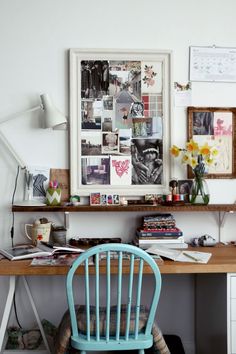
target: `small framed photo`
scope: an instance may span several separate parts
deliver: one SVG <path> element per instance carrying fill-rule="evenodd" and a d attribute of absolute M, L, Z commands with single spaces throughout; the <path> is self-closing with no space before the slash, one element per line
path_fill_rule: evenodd
<path fill-rule="evenodd" d="M 120 203 L 120 196 L 116 194 L 114 195 L 113 196 L 113 204 L 115 205 L 119 205 Z"/>
<path fill-rule="evenodd" d="M 101 194 L 98 192 L 94 193 L 91 193 L 90 196 L 90 205 L 101 205 Z"/>
<path fill-rule="evenodd" d="M 112 205 L 113 203 L 113 195 L 109 194 L 107 196 L 107 205 Z"/>
<path fill-rule="evenodd" d="M 191 189 L 193 182 L 194 181 L 190 180 L 186 179 L 188 180 L 178 180 L 178 188 L 179 194 L 185 195 L 184 196 L 184 202 L 188 203 L 189 201 L 189 196 L 191 192 Z"/>
<path fill-rule="evenodd" d="M 105 194 L 101 194 L 101 199 L 100 197 L 101 205 L 107 205 L 107 195 Z"/>

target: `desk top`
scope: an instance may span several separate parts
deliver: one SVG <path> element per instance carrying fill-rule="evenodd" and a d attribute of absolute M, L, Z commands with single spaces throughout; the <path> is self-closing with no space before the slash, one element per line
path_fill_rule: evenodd
<path fill-rule="evenodd" d="M 204 252 L 208 252 L 212 253 L 212 256 L 207 264 L 177 262 L 170 260 L 164 260 L 164 263 L 158 265 L 162 274 L 185 274 L 208 273 L 225 273 L 236 272 L 236 246 L 228 246 L 218 245 L 214 247 L 189 248 L 189 250 L 198 250 Z M 31 260 L 13 261 L 2 259 L 0 262 L 0 276 L 5 275 L 43 275 L 47 276 L 54 275 L 66 275 L 69 268 L 68 266 L 30 266 Z M 113 263 L 111 273 L 115 275 L 117 268 L 117 261 L 112 261 Z M 129 273 L 129 267 L 124 260 L 123 272 L 127 274 Z M 101 273 L 106 273 L 105 265 L 101 267 Z M 148 267 L 144 268 L 145 275 L 149 273 Z M 95 272 L 93 266 L 91 266 L 91 273 Z M 83 270 L 82 268 L 78 274 L 82 274 Z M 139 271 L 137 266 L 135 272 Z"/>

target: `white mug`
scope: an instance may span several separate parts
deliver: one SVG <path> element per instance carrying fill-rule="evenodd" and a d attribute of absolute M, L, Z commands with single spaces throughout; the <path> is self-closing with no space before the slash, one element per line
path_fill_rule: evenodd
<path fill-rule="evenodd" d="M 51 223 L 46 223 L 44 224 L 35 225 L 33 224 L 25 224 L 25 233 L 28 239 L 29 238 L 32 242 L 32 243 L 36 245 L 37 243 L 37 241 L 49 242 L 51 227 Z M 28 229 L 30 229 L 30 231 L 28 234 Z"/>

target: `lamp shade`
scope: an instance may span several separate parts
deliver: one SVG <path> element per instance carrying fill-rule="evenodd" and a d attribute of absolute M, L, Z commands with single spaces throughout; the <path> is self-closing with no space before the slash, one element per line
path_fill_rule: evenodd
<path fill-rule="evenodd" d="M 62 124 L 68 123 L 67 122 L 67 120 L 65 116 L 55 107 L 48 94 L 43 94 L 40 96 L 41 100 L 42 106 L 44 113 L 44 127 L 47 128 L 54 128 Z"/>

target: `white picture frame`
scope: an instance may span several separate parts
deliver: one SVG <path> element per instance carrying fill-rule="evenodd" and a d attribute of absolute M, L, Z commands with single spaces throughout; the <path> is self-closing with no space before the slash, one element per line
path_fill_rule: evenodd
<path fill-rule="evenodd" d="M 170 137 L 170 129 L 172 113 L 172 92 L 171 88 L 172 76 L 172 51 L 99 49 L 70 49 L 70 173 L 71 195 L 88 196 L 92 193 L 98 191 L 102 194 L 114 194 L 126 196 L 139 196 L 147 194 L 162 193 L 168 186 L 170 175 L 170 159 L 169 155 Z M 143 163 L 143 156 L 156 150 L 155 161 L 155 176 L 153 180 L 145 176 L 144 181 L 139 179 L 139 173 L 136 181 L 134 177 L 136 165 L 134 149 L 138 150 L 137 162 Z M 132 137 L 132 119 L 130 113 L 130 107 L 132 102 L 128 102 L 128 93 L 134 101 L 143 102 L 145 107 L 143 121 L 147 126 L 139 136 Z M 111 184 L 110 173 L 111 156 L 116 158 L 115 165 L 118 174 L 125 174 L 125 168 L 129 169 L 127 175 L 131 175 L 131 180 L 127 177 L 118 184 L 117 179 L 113 178 L 115 184 Z M 109 82 L 103 81 L 97 85 L 96 77 L 97 73 L 104 78 L 108 62 Z M 120 145 L 125 150 L 120 150 L 119 131 L 129 146 Z M 152 129 L 150 133 L 150 120 L 144 119 L 152 113 Z M 146 72 L 141 71 L 141 67 L 145 67 L 145 63 L 149 63 Z M 130 143 L 128 138 L 128 134 L 124 134 L 124 129 L 130 132 Z M 150 87 L 157 87 L 157 95 Z M 162 174 L 156 177 L 158 167 Z M 92 84 L 88 84 L 88 77 L 91 77 Z M 158 68 L 159 72 L 153 72 L 152 68 Z M 142 89 L 146 83 L 147 93 Z M 92 135 L 93 143 L 89 142 Z M 135 116 L 135 123 L 139 119 Z M 123 161 L 127 153 L 127 160 Z M 137 123 L 135 128 L 140 129 Z M 98 67 L 95 71 L 96 63 Z M 122 96 L 122 105 L 120 102 Z"/>

